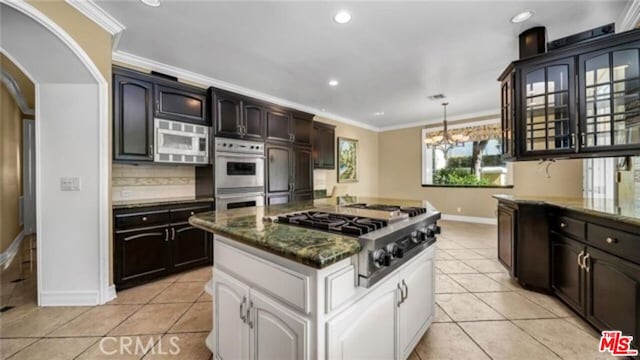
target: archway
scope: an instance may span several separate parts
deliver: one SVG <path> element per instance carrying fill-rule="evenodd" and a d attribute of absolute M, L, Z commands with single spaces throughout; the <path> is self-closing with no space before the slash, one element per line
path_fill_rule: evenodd
<path fill-rule="evenodd" d="M 92 305 L 104 303 L 115 296 L 115 291 L 109 284 L 109 204 L 108 83 L 82 48 L 62 29 L 41 12 L 25 2 L 0 0 L 0 50 L 30 78 L 36 89 L 36 219 L 38 271 L 38 302 L 39 306 Z M 77 180 L 78 188 L 70 191 L 63 190 L 62 182 Z"/>

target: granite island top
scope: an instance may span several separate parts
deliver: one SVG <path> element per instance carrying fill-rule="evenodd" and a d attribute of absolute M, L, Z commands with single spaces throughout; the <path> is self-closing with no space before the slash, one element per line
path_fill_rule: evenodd
<path fill-rule="evenodd" d="M 112 209 L 125 209 L 143 207 L 153 206 L 172 205 L 176 205 L 186 203 L 210 203 L 216 200 L 212 197 L 201 198 L 185 197 L 171 197 L 167 198 L 142 199 L 132 200 L 120 200 L 112 202 Z"/>
<path fill-rule="evenodd" d="M 498 200 L 524 204 L 528 204 L 549 205 L 590 215 L 598 216 L 612 220 L 626 223 L 636 226 L 640 226 L 640 206 L 636 206 L 636 202 L 633 201 L 621 202 L 605 198 L 573 198 L 555 197 L 533 196 L 523 196 L 498 194 L 492 196 Z"/>
<path fill-rule="evenodd" d="M 275 215 L 312 210 L 337 212 L 341 210 L 340 205 L 363 202 L 367 203 L 388 204 L 404 206 L 419 206 L 427 208 L 432 212 L 438 212 L 426 201 L 389 199 L 366 197 L 350 197 L 346 196 L 285 204 L 210 212 L 193 215 L 189 220 L 192 225 L 199 228 L 231 239 L 318 269 L 323 268 L 360 252 L 361 248 L 357 238 L 318 230 L 310 229 L 264 220 Z"/>

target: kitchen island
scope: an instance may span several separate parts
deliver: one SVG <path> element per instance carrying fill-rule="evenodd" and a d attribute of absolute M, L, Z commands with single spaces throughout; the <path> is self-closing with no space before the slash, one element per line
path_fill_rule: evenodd
<path fill-rule="evenodd" d="M 435 277 L 434 262 L 435 222 L 441 216 L 428 202 L 389 199 L 342 197 L 271 206 L 247 208 L 198 214 L 189 219 L 192 225 L 214 233 L 214 278 L 208 289 L 214 295 L 213 330 L 206 343 L 218 359 L 262 358 L 267 359 L 342 359 L 367 358 L 406 359 L 431 323 L 434 315 Z M 384 227 L 359 236 L 283 223 L 282 215 L 294 213 L 331 214 L 362 220 L 363 213 L 376 220 L 389 213 L 347 207 L 356 203 L 394 204 L 415 209 L 422 209 L 423 213 L 389 218 Z M 385 240 L 387 252 L 369 265 L 370 274 L 365 266 L 380 250 L 370 251 L 367 238 Z"/>

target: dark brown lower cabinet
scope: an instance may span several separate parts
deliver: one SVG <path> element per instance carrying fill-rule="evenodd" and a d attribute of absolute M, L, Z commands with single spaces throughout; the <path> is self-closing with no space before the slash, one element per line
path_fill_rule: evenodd
<path fill-rule="evenodd" d="M 498 259 L 507 269 L 512 276 L 515 276 L 514 269 L 514 252 L 513 254 L 516 233 L 517 229 L 516 216 L 517 209 L 516 209 L 505 204 L 500 204 L 498 208 Z"/>
<path fill-rule="evenodd" d="M 210 253 L 212 250 L 210 242 L 211 237 L 210 233 L 196 228 L 186 222 L 172 225 L 172 268 L 176 271 L 181 271 L 181 269 L 187 269 L 197 265 L 210 263 Z"/>
<path fill-rule="evenodd" d="M 560 298 L 577 312 L 582 313 L 585 307 L 584 294 L 584 279 L 583 270 L 581 267 L 581 260 L 584 255 L 585 249 L 584 245 L 578 242 L 552 232 L 551 237 L 551 281 L 553 292 Z"/>
<path fill-rule="evenodd" d="M 213 258 L 213 238 L 210 233 L 193 227 L 188 223 L 188 219 L 191 215 L 212 210 L 213 206 L 209 203 L 197 203 L 191 204 L 149 207 L 137 209 L 114 210 L 114 282 L 118 290 L 141 284 L 163 276 L 187 270 L 199 266 L 212 264 Z"/>
<path fill-rule="evenodd" d="M 115 236 L 115 252 L 117 259 L 114 263 L 116 275 L 115 277 L 116 285 L 129 283 L 142 282 L 164 275 L 168 270 L 168 233 L 169 229 L 166 225 L 157 227 L 116 231 Z"/>
<path fill-rule="evenodd" d="M 586 319 L 600 329 L 620 330 L 625 335 L 632 335 L 634 339 L 634 346 L 638 345 L 637 338 L 640 334 L 640 266 L 587 246 L 585 265 L 587 306 L 586 307 Z"/>

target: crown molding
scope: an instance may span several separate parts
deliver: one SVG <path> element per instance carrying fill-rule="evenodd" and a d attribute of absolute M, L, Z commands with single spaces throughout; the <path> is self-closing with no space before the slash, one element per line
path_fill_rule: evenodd
<path fill-rule="evenodd" d="M 100 7 L 92 0 L 65 0 L 67 4 L 69 4 L 103 29 L 107 32 L 112 35 L 112 50 L 116 50 L 118 46 L 122 34 L 126 27 Z"/>
<path fill-rule="evenodd" d="M 635 29 L 640 21 L 640 0 L 633 0 L 627 5 L 619 22 L 619 26 L 618 31 L 625 31 Z"/>
<path fill-rule="evenodd" d="M 5 69 L 1 69 L 1 79 L 2 83 L 6 86 L 9 92 L 12 96 L 23 114 L 24 115 L 35 115 L 35 112 L 33 108 L 29 107 L 28 103 L 24 94 L 20 88 L 17 82 Z"/>
<path fill-rule="evenodd" d="M 217 79 L 206 76 L 174 66 L 166 64 L 119 50 L 113 52 L 111 60 L 137 67 L 156 71 L 207 87 L 211 86 L 258 99 L 305 112 L 311 113 L 317 116 L 324 117 L 337 121 L 341 123 L 358 127 L 377 132 L 380 130 L 377 127 L 325 111 L 283 99 Z"/>
<path fill-rule="evenodd" d="M 427 120 L 394 125 L 387 126 L 378 128 L 380 132 L 404 129 L 418 127 L 423 128 L 429 125 L 436 125 L 442 122 L 442 118 L 436 118 Z M 454 121 L 465 120 L 490 116 L 495 116 L 498 120 L 500 117 L 500 109 L 492 109 L 494 110 L 489 110 L 471 113 L 462 114 L 454 116 L 448 116 L 446 120 L 450 122 Z M 479 124 L 485 120 L 479 120 L 477 121 L 469 122 L 468 124 L 460 125 L 460 127 L 473 126 L 473 124 Z M 496 119 L 488 119 L 486 123 L 495 123 Z M 459 125 L 457 124 L 450 124 L 449 128 Z"/>

